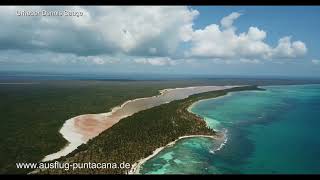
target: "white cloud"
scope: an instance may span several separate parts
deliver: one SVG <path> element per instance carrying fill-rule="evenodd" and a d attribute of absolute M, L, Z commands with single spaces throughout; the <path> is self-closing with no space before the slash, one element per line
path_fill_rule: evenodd
<path fill-rule="evenodd" d="M 157 51 L 157 49 L 155 48 L 149 48 L 149 52 L 152 54 L 155 54 Z"/>
<path fill-rule="evenodd" d="M 279 38 L 278 44 L 276 48 L 272 49 L 271 56 L 278 58 L 293 58 L 298 57 L 304 55 L 307 51 L 306 45 L 302 42 L 301 41 L 297 41 L 291 42 L 291 37 L 287 36 L 280 39 Z"/>
<path fill-rule="evenodd" d="M 0 33 L 0 49 L 39 49 L 57 52 L 78 54 L 79 55 L 94 55 L 116 53 L 120 53 L 138 55 L 152 55 L 156 56 L 174 53 L 179 43 L 188 40 L 192 31 L 193 20 L 200 13 L 185 6 L 166 7 L 166 6 L 128 6 L 80 7 L 76 6 L 58 7 L 11 7 L 0 7 L 0 22 L 1 26 Z M 15 15 L 17 10 L 26 10 L 38 11 L 45 10 L 49 11 L 56 10 L 71 10 L 84 12 L 84 16 L 80 17 L 40 17 L 19 17 Z"/>
<path fill-rule="evenodd" d="M 267 37 L 267 33 L 257 27 L 249 27 L 248 32 L 244 32 L 237 34 L 236 29 L 233 25 L 234 20 L 236 20 L 241 14 L 237 13 L 233 13 L 221 19 L 221 26 L 216 24 L 212 24 L 207 26 L 203 29 L 199 29 L 195 30 L 192 34 L 191 43 L 191 49 L 185 54 L 188 56 L 212 58 L 233 59 L 247 58 L 252 59 L 262 59 L 285 58 L 295 58 L 303 56 L 307 51 L 306 45 L 302 41 L 297 41 L 291 42 L 291 37 L 284 37 L 279 40 L 278 45 L 274 48 L 269 45 L 264 41 Z"/>
<path fill-rule="evenodd" d="M 80 56 L 75 58 L 77 59 L 75 60 L 91 64 L 103 65 L 104 64 L 111 64 L 118 63 L 120 60 L 113 57 L 105 56 Z"/>
<path fill-rule="evenodd" d="M 178 64 L 176 59 L 181 57 L 177 49 L 181 43 L 187 43 L 187 49 L 185 61 L 196 61 L 200 58 L 220 59 L 229 64 L 231 60 L 245 63 L 258 63 L 261 59 L 290 58 L 296 58 L 304 55 L 307 51 L 306 45 L 300 41 L 292 41 L 290 36 L 281 38 L 274 47 L 266 43 L 267 32 L 254 26 L 250 27 L 247 32 L 237 33 L 233 23 L 243 14 L 235 12 L 221 19 L 220 24 L 212 24 L 200 29 L 193 29 L 194 19 L 200 14 L 196 10 L 183 6 L 168 7 L 164 6 L 128 6 L 83 7 L 75 6 L 57 7 L 53 6 L 47 7 L 35 6 L 19 7 L 9 6 L 0 8 L 0 48 L 1 52 L 13 50 L 21 55 L 11 55 L 9 59 L 0 58 L 1 63 L 6 61 L 31 63 L 36 62 L 47 62 L 59 64 L 76 63 L 101 65 L 121 61 L 117 57 L 122 55 L 130 59 L 137 57 L 133 62 L 158 66 L 169 66 Z M 16 17 L 16 10 L 48 11 L 55 10 L 72 10 L 85 12 L 83 17 Z M 140 57 L 151 57 L 149 58 L 138 58 Z"/>
<path fill-rule="evenodd" d="M 105 64 L 105 61 L 102 59 L 98 57 L 99 58 L 94 58 L 92 61 L 96 64 L 101 64 L 99 65 L 104 64 Z"/>
<path fill-rule="evenodd" d="M 226 28 L 226 29 L 234 27 L 232 26 L 234 21 L 241 16 L 241 14 L 237 12 L 234 12 L 232 13 L 231 14 L 227 16 L 222 18 L 220 22 L 220 23 L 222 27 L 222 28 Z"/>
<path fill-rule="evenodd" d="M 114 64 L 120 62 L 120 59 L 116 57 L 103 55 L 95 56 L 78 56 L 74 54 L 68 53 L 58 53 L 46 51 L 34 53 L 30 52 L 26 52 L 14 50 L 2 50 L 4 51 L 0 51 L 1 55 L 0 60 L 0 62 L 8 64 L 12 63 L 19 64 L 27 64 L 31 63 L 44 64 L 56 64 L 61 65 L 70 64 L 74 65 L 75 64 L 80 64 L 84 65 L 93 64 L 99 65 L 110 64 Z"/>
<path fill-rule="evenodd" d="M 105 64 L 105 61 L 100 57 L 87 57 L 87 60 L 92 62 L 92 63 L 100 65 Z"/>
<path fill-rule="evenodd" d="M 259 64 L 262 62 L 260 60 L 256 59 L 240 59 L 240 62 L 244 63 L 255 64 Z"/>
<path fill-rule="evenodd" d="M 151 58 L 139 58 L 134 60 L 135 63 L 142 64 L 147 64 L 155 66 L 169 66 L 176 65 L 176 62 L 170 58 L 168 57 L 155 57 Z"/>
<path fill-rule="evenodd" d="M 257 59 L 249 59 L 245 58 L 235 59 L 229 59 L 213 58 L 215 59 L 210 59 L 210 61 L 216 64 L 242 64 L 240 63 L 247 64 L 262 64 L 261 60 Z"/>
<path fill-rule="evenodd" d="M 311 62 L 316 65 L 320 65 L 320 60 L 316 59 L 312 59 Z"/>
<path fill-rule="evenodd" d="M 252 40 L 258 41 L 260 40 L 264 40 L 266 37 L 266 32 L 262 30 L 260 30 L 256 27 L 250 27 L 248 32 L 247 34 L 247 38 L 251 39 Z"/>

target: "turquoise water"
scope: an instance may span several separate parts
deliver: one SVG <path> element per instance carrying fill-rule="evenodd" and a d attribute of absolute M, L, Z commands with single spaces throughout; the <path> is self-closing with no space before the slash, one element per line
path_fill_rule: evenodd
<path fill-rule="evenodd" d="M 191 138 L 178 141 L 174 146 L 166 148 L 157 155 L 145 163 L 141 168 L 140 173 L 147 174 L 222 174 L 269 174 L 320 173 L 320 135 L 318 134 L 320 129 L 320 85 L 301 85 L 297 86 L 265 86 L 266 91 L 253 91 L 235 92 L 223 97 L 201 101 L 195 104 L 191 109 L 191 111 L 203 117 L 209 126 L 217 130 L 226 131 L 227 142 L 219 151 L 215 150 L 222 144 L 207 138 Z"/>

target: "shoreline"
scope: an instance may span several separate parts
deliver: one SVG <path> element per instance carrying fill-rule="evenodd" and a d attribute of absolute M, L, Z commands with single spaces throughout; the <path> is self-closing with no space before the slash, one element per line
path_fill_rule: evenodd
<path fill-rule="evenodd" d="M 147 161 L 152 158 L 158 154 L 163 150 L 174 145 L 180 140 L 188 138 L 201 137 L 212 138 L 213 140 L 217 140 L 221 138 L 217 135 L 214 136 L 210 135 L 185 135 L 187 136 L 182 136 L 175 140 L 171 142 L 164 146 L 158 148 L 154 150 L 152 154 L 145 158 L 143 158 L 134 163 L 128 173 L 129 174 L 139 174 L 141 166 Z M 185 109 L 190 113 L 193 114 L 198 117 L 205 121 L 204 118 L 203 118 L 196 114 L 191 111 L 191 108 L 198 103 L 206 100 L 213 99 L 221 98 L 226 96 L 230 96 L 229 92 L 228 94 L 222 96 L 211 98 L 206 99 L 202 99 L 198 101 L 194 102 Z M 226 130 L 224 133 L 224 137 L 225 139 L 218 149 L 216 150 L 220 150 L 226 143 L 228 139 L 226 137 Z M 214 129 L 214 131 L 219 132 L 218 130 Z"/>
<path fill-rule="evenodd" d="M 187 136 L 182 136 L 175 140 L 171 142 L 164 146 L 158 148 L 154 150 L 152 154 L 145 158 L 143 158 L 134 163 L 128 173 L 129 174 L 139 174 L 141 165 L 142 165 L 147 161 L 157 155 L 163 150 L 174 145 L 179 141 L 183 139 L 198 137 L 201 137 L 210 138 L 214 140 L 219 139 L 219 137 L 218 136 L 206 135 L 185 135 Z"/>
<path fill-rule="evenodd" d="M 42 162 L 54 160 L 67 155 L 75 150 L 82 144 L 84 144 L 89 140 L 95 137 L 107 129 L 111 127 L 122 119 L 132 115 L 142 110 L 148 109 L 159 105 L 168 103 L 175 100 L 183 99 L 187 98 L 191 95 L 205 92 L 222 90 L 244 86 L 242 85 L 234 85 L 232 86 L 194 86 L 179 88 L 170 88 L 159 90 L 159 94 L 153 96 L 147 97 L 138 98 L 131 100 L 126 101 L 120 105 L 113 107 L 110 111 L 105 113 L 89 114 L 85 114 L 73 117 L 65 121 L 65 122 L 59 131 L 62 135 L 68 142 L 64 147 L 57 152 L 47 155 L 40 161 Z M 129 107 L 131 103 L 132 107 Z M 127 113 L 126 110 L 126 106 L 127 108 Z"/>
<path fill-rule="evenodd" d="M 217 99 L 226 97 L 231 96 L 233 92 L 229 92 L 228 94 L 222 96 L 205 99 L 202 99 L 195 102 L 190 105 L 187 109 L 188 112 L 193 114 L 197 116 L 198 116 L 198 115 L 192 112 L 191 109 L 197 104 L 201 102 L 213 99 Z"/>

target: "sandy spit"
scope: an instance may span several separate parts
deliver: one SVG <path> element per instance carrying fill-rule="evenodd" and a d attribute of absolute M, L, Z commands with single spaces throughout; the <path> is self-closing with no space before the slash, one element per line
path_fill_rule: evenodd
<path fill-rule="evenodd" d="M 239 86 L 193 86 L 195 87 L 176 88 L 168 89 L 164 89 L 159 91 L 159 95 L 149 97 L 139 98 L 133 100 L 129 100 L 125 102 L 121 105 L 113 108 L 110 112 L 97 114 L 87 114 L 81 115 L 68 119 L 63 125 L 59 132 L 61 133 L 64 138 L 68 141 L 68 144 L 58 152 L 45 156 L 42 161 L 48 161 L 60 158 L 67 155 L 76 149 L 80 145 L 85 143 L 89 140 L 95 137 L 118 122 L 122 119 L 140 111 L 164 104 L 175 100 L 184 99 L 191 95 L 211 91 L 222 90 L 231 88 Z"/>

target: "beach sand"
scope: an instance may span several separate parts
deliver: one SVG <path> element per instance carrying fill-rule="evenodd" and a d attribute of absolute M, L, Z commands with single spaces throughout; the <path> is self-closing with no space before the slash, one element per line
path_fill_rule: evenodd
<path fill-rule="evenodd" d="M 155 156 L 159 153 L 166 148 L 170 147 L 177 143 L 179 140 L 187 138 L 200 137 L 212 138 L 214 140 L 218 140 L 222 138 L 220 135 L 215 136 L 203 135 L 189 135 L 187 136 L 182 136 L 175 140 L 162 147 L 158 148 L 155 150 L 154 150 L 152 154 L 145 158 L 141 159 L 132 165 L 131 169 L 129 170 L 128 174 L 139 174 L 141 166 L 142 165 L 147 161 Z"/>
<path fill-rule="evenodd" d="M 135 99 L 127 101 L 120 106 L 114 107 L 111 112 L 98 114 L 86 114 L 77 116 L 67 120 L 60 130 L 60 132 L 67 141 L 69 142 L 64 148 L 57 152 L 46 156 L 42 161 L 48 161 L 60 158 L 60 157 L 65 156 L 75 150 L 80 145 L 85 143 L 89 140 L 95 137 L 118 122 L 122 119 L 140 111 L 164 104 L 175 100 L 184 99 L 191 95 L 205 92 L 228 89 L 239 86 L 194 86 L 196 87 L 176 88 L 159 90 L 160 94 L 155 96 Z"/>

